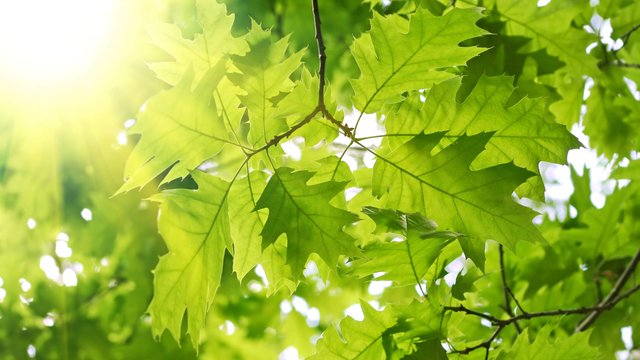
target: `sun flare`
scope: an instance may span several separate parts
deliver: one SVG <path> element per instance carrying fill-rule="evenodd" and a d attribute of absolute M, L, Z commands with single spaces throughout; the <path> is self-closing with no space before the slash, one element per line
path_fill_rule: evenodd
<path fill-rule="evenodd" d="M 91 65 L 99 57 L 105 46 L 111 29 L 112 0 L 59 0 L 55 1 L 45 0 L 0 0 L 0 77 L 18 84 L 36 84 L 40 85 L 66 83 L 83 76 L 91 69 Z"/>

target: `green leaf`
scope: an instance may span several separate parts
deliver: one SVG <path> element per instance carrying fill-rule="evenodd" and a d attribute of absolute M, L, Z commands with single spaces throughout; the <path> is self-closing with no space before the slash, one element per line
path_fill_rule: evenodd
<path fill-rule="evenodd" d="M 254 171 L 244 178 L 236 180 L 233 185 L 229 197 L 234 200 L 229 202 L 230 231 L 233 239 L 234 247 L 233 269 L 237 274 L 240 281 L 247 273 L 257 265 L 262 255 L 261 248 L 262 239 L 260 235 L 266 219 L 266 211 L 253 211 L 256 205 L 257 200 L 265 186 L 267 177 L 266 173 Z"/>
<path fill-rule="evenodd" d="M 149 31 L 153 43 L 167 52 L 174 58 L 175 62 L 157 62 L 149 65 L 161 80 L 173 85 L 178 83 L 189 69 L 193 69 L 195 80 L 200 80 L 209 70 L 213 66 L 231 54 L 244 54 L 247 50 L 247 44 L 243 39 L 234 37 L 231 31 L 235 16 L 226 14 L 226 6 L 214 0 L 196 0 L 197 11 L 197 21 L 202 29 L 202 33 L 195 36 L 193 40 L 183 38 L 179 27 L 171 24 L 157 24 L 150 27 Z"/>
<path fill-rule="evenodd" d="M 460 87 L 460 79 L 453 79 L 435 86 L 429 92 L 424 104 L 414 101 L 399 106 L 403 116 L 392 116 L 386 123 L 388 133 L 402 133 L 408 124 L 417 124 L 410 126 L 410 130 L 430 133 L 448 130 L 447 137 L 451 142 L 463 135 L 473 135 L 483 132 L 495 132 L 490 138 L 486 149 L 473 162 L 473 168 L 482 168 L 512 161 L 515 165 L 537 173 L 539 162 L 543 161 L 563 164 L 570 149 L 580 147 L 580 142 L 563 126 L 544 119 L 545 107 L 543 100 L 524 98 L 512 106 L 506 106 L 514 90 L 511 84 L 513 80 L 509 77 L 490 77 L 482 76 L 464 102 L 457 102 L 456 97 Z"/>
<path fill-rule="evenodd" d="M 584 332 L 578 333 L 568 337 L 559 338 L 554 342 L 549 342 L 552 329 L 547 326 L 538 333 L 533 343 L 530 342 L 529 328 L 525 329 L 518 337 L 510 350 L 499 353 L 498 360 L 509 360 L 511 359 L 526 360 L 594 360 L 603 358 L 598 349 L 589 345 L 589 332 Z"/>
<path fill-rule="evenodd" d="M 396 325 L 396 320 L 389 309 L 379 312 L 373 309 L 370 305 L 363 301 L 360 302 L 364 316 L 364 321 L 357 321 L 350 317 L 348 317 L 341 321 L 339 330 L 334 327 L 328 328 L 323 334 L 317 345 L 317 353 L 313 356 L 308 360 L 331 359 L 349 359 L 378 360 L 388 359 L 389 357 L 385 350 L 385 338 L 390 329 Z"/>
<path fill-rule="evenodd" d="M 291 265 L 294 278 L 297 278 L 302 271 L 310 254 L 317 253 L 330 267 L 336 263 L 340 255 L 351 255 L 356 253 L 353 238 L 342 231 L 343 227 L 358 220 L 357 216 L 344 210 L 339 209 L 329 204 L 330 200 L 344 189 L 345 183 L 331 181 L 313 185 L 306 185 L 314 174 L 307 171 L 294 172 L 289 168 L 278 168 L 272 176 L 256 206 L 256 210 L 269 208 L 269 215 L 262 232 L 263 240 L 263 247 L 274 243 L 281 234 L 286 233 L 287 237 L 287 264 Z"/>
<path fill-rule="evenodd" d="M 151 198 L 160 202 L 159 230 L 170 252 L 162 256 L 154 272 L 154 297 L 148 308 L 152 318 L 152 329 L 155 336 L 160 336 L 167 328 L 175 339 L 180 339 L 183 314 L 187 310 L 188 330 L 194 347 L 198 346 L 201 330 L 204 326 L 206 314 L 212 302 L 220 282 L 225 249 L 230 248 L 230 235 L 227 202 L 230 184 L 204 173 L 194 172 L 193 176 L 200 186 L 198 190 L 177 189 L 165 191 Z"/>
<path fill-rule="evenodd" d="M 286 124 L 284 119 L 274 118 L 277 102 L 272 99 L 282 92 L 289 92 L 295 85 L 290 79 L 291 74 L 301 65 L 302 50 L 288 57 L 287 53 L 289 42 L 288 37 L 283 38 L 272 44 L 270 31 L 263 30 L 258 24 L 254 22 L 251 29 L 245 38 L 250 48 L 249 52 L 241 56 L 236 55 L 232 56 L 233 63 L 241 73 L 232 73 L 228 74 L 229 79 L 242 90 L 239 97 L 243 105 L 247 108 L 250 124 L 249 143 L 254 145 L 266 143 L 274 136 L 286 130 Z M 307 113 L 314 109 L 310 108 Z"/>
<path fill-rule="evenodd" d="M 556 77 L 556 88 L 562 99 L 554 102 L 549 106 L 549 111 L 554 115 L 557 122 L 563 124 L 569 128 L 580 120 L 580 113 L 583 102 L 585 80 L 580 77 L 573 76 L 568 74 L 560 73 Z"/>
<path fill-rule="evenodd" d="M 386 272 L 377 280 L 392 280 L 398 285 L 421 285 L 422 280 L 430 267 L 440 254 L 442 249 L 462 234 L 446 231 L 436 231 L 436 224 L 419 213 L 409 214 L 394 210 L 365 207 L 362 211 L 376 222 L 376 232 L 390 232 L 399 234 L 405 237 L 400 241 L 396 240 L 389 242 L 373 244 L 365 248 L 363 258 L 353 263 L 354 272 L 361 275 L 368 275 L 378 272 Z"/>
<path fill-rule="evenodd" d="M 572 27 L 572 22 L 582 11 L 584 7 L 584 2 L 580 0 L 553 1 L 543 7 L 539 7 L 536 2 L 525 0 L 497 0 L 497 9 L 500 15 L 507 23 L 507 31 L 509 35 L 520 35 L 533 39 L 521 52 L 531 52 L 541 49 L 545 49 L 552 55 L 556 56 L 566 64 L 566 70 L 576 75 L 595 74 L 599 72 L 596 58 L 586 53 L 586 47 L 598 39 L 582 30 Z"/>
<path fill-rule="evenodd" d="M 301 77 L 296 83 L 292 91 L 278 103 L 273 117 L 286 118 L 288 126 L 292 126 L 301 121 L 302 118 L 317 106 L 317 97 L 316 95 L 319 84 L 318 78 L 314 76 L 305 68 L 303 68 Z M 305 137 L 305 146 L 312 146 L 324 140 L 327 144 L 331 142 L 338 136 L 338 129 L 327 122 L 322 120 L 321 114 L 319 114 L 307 125 L 296 132 L 296 136 L 300 136 Z M 330 87 L 325 90 L 325 104 L 329 112 L 333 114 L 337 120 L 342 120 L 342 113 L 337 111 L 337 104 L 333 102 L 329 103 L 332 98 Z"/>
<path fill-rule="evenodd" d="M 631 194 L 628 187 L 616 191 L 607 197 L 605 206 L 601 209 L 591 208 L 583 213 L 579 219 L 586 227 L 570 229 L 562 233 L 561 238 L 568 240 L 572 240 L 580 244 L 580 252 L 584 252 L 584 254 L 594 258 L 601 254 L 607 257 L 614 255 L 619 255 L 620 248 L 628 245 L 632 248 L 634 247 L 625 236 L 619 234 L 621 226 L 621 214 L 626 203 L 626 200 Z"/>
<path fill-rule="evenodd" d="M 191 171 L 222 150 L 225 144 L 233 144 L 227 137 L 223 120 L 217 113 L 212 96 L 214 90 L 224 75 L 226 68 L 223 61 L 212 68 L 194 90 L 190 90 L 194 74 L 189 71 L 176 87 L 160 93 L 149 100 L 130 132 L 143 135 L 128 159 L 125 170 L 126 181 L 118 191 L 120 193 L 144 186 L 167 169 L 173 167 L 160 183 L 165 183 L 178 178 L 183 178 Z"/>
<path fill-rule="evenodd" d="M 482 243 L 489 238 L 513 248 L 518 241 L 545 242 L 531 222 L 534 212 L 517 204 L 512 198 L 512 191 L 533 174 L 528 171 L 510 164 L 503 164 L 476 171 L 469 170 L 470 164 L 484 148 L 491 137 L 491 133 L 483 133 L 472 136 L 462 136 L 455 142 L 433 156 L 432 152 L 446 134 L 437 133 L 417 136 L 388 155 L 380 156 L 374 167 L 374 194 L 380 196 L 388 192 L 387 206 L 393 207 L 405 212 L 419 212 L 434 220 L 444 228 L 464 233 Z"/>
<path fill-rule="evenodd" d="M 372 113 L 377 111 L 386 103 L 393 103 L 402 100 L 403 92 L 431 87 L 435 83 L 451 78 L 455 74 L 443 70 L 443 68 L 463 65 L 471 58 L 484 50 L 476 47 L 461 47 L 457 45 L 463 41 L 486 33 L 474 24 L 481 16 L 478 9 L 454 9 L 442 16 L 435 16 L 425 9 L 419 9 L 410 17 L 409 21 L 398 15 L 384 17 L 376 13 L 371 21 L 371 30 L 355 40 L 352 46 L 352 53 L 360 69 L 361 75 L 359 79 L 353 81 L 352 85 L 355 93 L 354 104 L 357 109 L 363 112 Z"/>
<path fill-rule="evenodd" d="M 588 110 L 584 117 L 585 132 L 589 137 L 591 146 L 602 152 L 606 155 L 611 156 L 615 153 L 626 153 L 637 147 L 638 141 L 640 134 L 636 127 L 626 119 L 630 112 L 629 108 L 614 100 L 619 97 L 615 92 L 611 91 L 607 88 L 600 85 L 596 85 L 591 90 L 590 95 L 586 101 Z"/>
<path fill-rule="evenodd" d="M 611 25 L 613 29 L 612 37 L 615 39 L 621 37 L 633 29 L 640 24 L 638 20 L 640 17 L 640 4 L 637 2 L 633 2 L 629 5 L 618 9 L 617 15 L 611 19 Z"/>

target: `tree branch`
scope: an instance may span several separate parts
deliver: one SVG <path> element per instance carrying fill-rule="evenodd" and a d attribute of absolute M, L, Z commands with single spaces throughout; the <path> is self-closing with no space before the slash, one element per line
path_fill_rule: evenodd
<path fill-rule="evenodd" d="M 615 61 L 617 62 L 613 62 L 612 65 L 619 67 L 633 68 L 640 69 L 640 64 L 631 63 L 627 63 L 619 61 Z"/>
<path fill-rule="evenodd" d="M 640 24 L 638 24 L 623 34 L 620 39 L 622 40 L 625 45 L 628 41 L 628 40 L 632 33 L 640 29 Z"/>
<path fill-rule="evenodd" d="M 456 351 L 452 351 L 452 353 L 465 354 L 469 354 L 469 353 L 478 349 L 485 348 L 486 350 L 486 354 L 485 359 L 487 359 L 491 343 L 495 340 L 501 331 L 503 330 L 504 326 L 499 326 L 492 335 L 489 339 L 477 345 L 472 347 L 468 347 L 462 350 Z"/>
<path fill-rule="evenodd" d="M 511 309 L 511 304 L 510 300 L 511 290 L 508 285 L 505 271 L 504 260 L 504 250 L 502 244 L 499 245 L 499 255 L 500 269 L 503 287 L 504 301 L 504 308 L 511 319 L 514 315 Z M 522 331 L 516 320 L 513 323 L 518 333 Z"/>
<path fill-rule="evenodd" d="M 320 13 L 318 5 L 318 0 L 312 0 L 312 8 L 314 19 L 315 37 L 319 55 L 319 67 L 318 76 L 319 80 L 318 93 L 318 101 L 316 107 L 298 123 L 283 133 L 277 135 L 270 139 L 265 145 L 250 152 L 246 155 L 249 158 L 260 152 L 278 144 L 282 140 L 290 136 L 299 129 L 307 124 L 319 113 L 333 123 L 339 126 L 344 132 L 343 125 L 346 129 L 350 129 L 338 121 L 327 111 L 324 101 L 324 99 L 326 56 L 324 43 L 321 28 L 321 24 Z"/>
<path fill-rule="evenodd" d="M 324 98 L 325 76 L 326 56 L 324 43 L 321 28 L 321 24 L 320 13 L 318 4 L 318 0 L 312 0 L 312 8 L 314 17 L 315 35 L 318 50 L 319 62 L 319 68 L 318 75 L 319 79 L 318 100 L 318 104 L 324 110 Z"/>
<path fill-rule="evenodd" d="M 289 137 L 296 131 L 311 121 L 321 110 L 318 105 L 313 111 L 303 118 L 303 120 L 298 123 L 285 132 L 277 135 L 272 138 L 266 144 L 261 147 L 254 150 L 246 156 L 250 157 L 249 158 L 260 152 L 278 144 L 282 140 Z"/>
<path fill-rule="evenodd" d="M 501 328 L 521 320 L 528 320 L 543 317 L 570 315 L 589 314 L 586 318 L 580 322 L 576 328 L 576 332 L 583 331 L 590 326 L 603 311 L 613 308 L 616 304 L 632 295 L 640 290 L 640 285 L 637 285 L 626 291 L 621 294 L 622 289 L 631 276 L 640 261 L 640 249 L 629 264 L 616 283 L 614 287 L 604 300 L 595 306 L 572 309 L 561 309 L 528 313 L 523 310 L 522 314 L 505 319 L 500 319 L 492 315 L 486 314 L 467 308 L 463 305 L 455 306 L 445 306 L 444 311 L 462 312 L 466 314 L 476 316 L 490 321 L 492 325 Z M 518 306 L 522 311 L 522 306 Z"/>
<path fill-rule="evenodd" d="M 611 291 L 598 305 L 594 310 L 577 325 L 576 332 L 580 332 L 586 330 L 597 318 L 602 311 L 610 308 L 624 298 L 618 296 L 622 290 L 622 289 L 635 270 L 640 260 L 640 250 L 638 250 L 623 272 Z M 624 297 L 626 297 L 632 294 L 630 293 Z"/>

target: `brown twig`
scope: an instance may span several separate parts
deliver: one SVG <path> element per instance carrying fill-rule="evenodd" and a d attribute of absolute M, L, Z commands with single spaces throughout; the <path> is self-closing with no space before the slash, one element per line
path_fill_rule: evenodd
<path fill-rule="evenodd" d="M 633 68 L 640 69 L 640 64 L 630 63 L 620 62 L 622 61 L 617 61 L 610 64 L 619 67 Z"/>
<path fill-rule="evenodd" d="M 471 352 L 485 347 L 486 351 L 485 359 L 488 359 L 488 356 L 490 348 L 491 343 L 496 339 L 499 334 L 504 328 L 504 326 L 499 326 L 492 335 L 489 339 L 475 346 L 465 348 L 465 349 L 460 350 L 456 351 L 452 351 L 452 353 L 457 353 L 462 355 L 471 353 Z"/>
<path fill-rule="evenodd" d="M 319 57 L 319 65 L 318 76 L 319 80 L 318 93 L 318 101 L 316 107 L 298 123 L 283 133 L 277 135 L 272 138 L 261 147 L 254 150 L 247 154 L 248 159 L 258 153 L 278 144 L 282 140 L 290 136 L 299 129 L 307 124 L 319 113 L 333 123 L 339 126 L 344 131 L 349 128 L 335 119 L 326 108 L 324 101 L 325 75 L 326 61 L 327 57 L 325 51 L 325 47 L 321 29 L 321 24 L 320 13 L 318 5 L 318 0 L 312 0 L 312 8 L 314 19 L 315 37 L 317 45 Z M 348 131 L 344 134 L 350 134 Z"/>
<path fill-rule="evenodd" d="M 320 13 L 318 4 L 318 0 L 312 0 L 312 9 L 314 17 L 315 35 L 318 50 L 319 62 L 319 68 L 318 75 L 319 79 L 318 100 L 318 105 L 324 109 L 324 98 L 325 76 L 326 56 L 324 43 L 321 28 L 321 24 Z"/>
<path fill-rule="evenodd" d="M 576 332 L 580 332 L 586 330 L 597 318 L 602 311 L 612 307 L 616 303 L 622 300 L 623 297 L 618 296 L 629 279 L 634 272 L 640 260 L 640 250 L 638 250 L 623 272 L 611 291 L 598 305 L 594 310 L 577 325 Z M 630 293 L 624 297 L 631 295 Z"/>
<path fill-rule="evenodd" d="M 625 44 L 627 43 L 629 38 L 630 38 L 631 34 L 639 29 L 640 29 L 640 24 L 637 24 L 629 30 L 623 34 L 620 38 L 623 42 Z"/>
<path fill-rule="evenodd" d="M 513 317 L 514 315 L 511 309 L 511 304 L 510 300 L 511 296 L 511 291 L 508 285 L 506 275 L 504 263 L 504 251 L 503 246 L 501 243 L 499 246 L 499 255 L 500 269 L 503 287 L 504 301 L 504 308 L 507 313 L 508 317 Z M 514 325 L 518 333 L 522 331 L 517 321 L 514 321 Z"/>

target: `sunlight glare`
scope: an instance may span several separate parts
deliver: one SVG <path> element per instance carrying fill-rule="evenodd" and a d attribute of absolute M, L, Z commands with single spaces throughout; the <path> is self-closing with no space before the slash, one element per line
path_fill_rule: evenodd
<path fill-rule="evenodd" d="M 78 77 L 89 70 L 107 39 L 111 14 L 113 9 L 113 0 L 60 0 L 56 1 L 46 0 L 0 0 L 0 74 L 18 82 L 48 82 L 67 81 L 71 78 Z"/>

